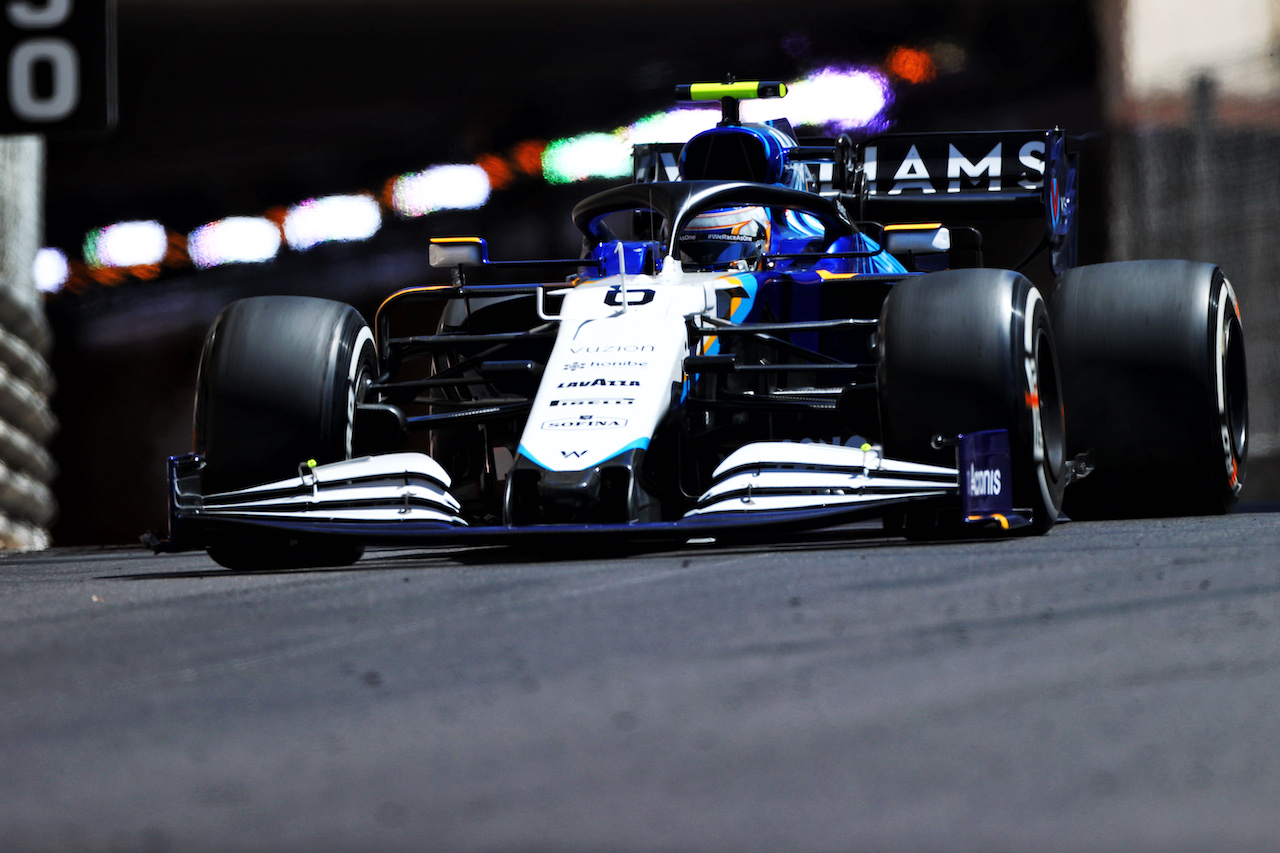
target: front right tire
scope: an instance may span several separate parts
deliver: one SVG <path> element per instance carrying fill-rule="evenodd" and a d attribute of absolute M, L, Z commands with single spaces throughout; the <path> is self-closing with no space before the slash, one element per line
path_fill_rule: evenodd
<path fill-rule="evenodd" d="M 885 454 L 889 457 L 938 465 L 955 465 L 953 451 L 934 448 L 934 436 L 951 437 L 980 430 L 1001 429 L 1008 431 L 1013 479 L 1013 506 L 1031 517 L 1030 533 L 1045 533 L 1057 522 L 1066 482 L 1065 428 L 1054 337 L 1044 299 L 1028 279 L 1013 271 L 993 269 L 964 269 L 934 273 L 901 281 L 893 287 L 883 307 L 879 333 L 878 385 Z M 907 532 L 937 527 L 937 536 L 959 531 L 959 519 L 939 519 L 937 524 L 922 524 L 908 512 L 905 519 Z"/>

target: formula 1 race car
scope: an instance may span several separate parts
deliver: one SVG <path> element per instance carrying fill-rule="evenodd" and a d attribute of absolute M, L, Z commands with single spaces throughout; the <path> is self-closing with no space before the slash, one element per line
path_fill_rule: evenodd
<path fill-rule="evenodd" d="M 888 532 L 923 538 L 1047 532 L 1065 511 L 1071 518 L 1225 512 L 1239 495 L 1247 453 L 1245 347 L 1237 301 L 1227 278 L 1212 264 L 1169 260 L 1075 266 L 1077 161 L 1060 130 L 799 139 L 785 120 L 749 125 L 737 117 L 740 98 L 785 96 L 781 82 L 680 86 L 680 97 L 721 101 L 723 121 L 682 145 L 637 145 L 634 181 L 583 199 L 572 213 L 585 245 L 577 259 L 494 262 L 478 237 L 434 237 L 428 257 L 452 282 L 404 289 L 382 303 L 372 331 L 354 307 L 315 298 L 265 296 L 236 301 L 219 314 L 206 339 L 198 378 L 194 453 L 170 460 L 170 533 L 163 550 L 203 549 L 229 569 L 350 564 L 373 543 L 645 542 L 760 537 L 879 516 Z M 1037 217 L 1044 231 L 1030 258 L 1046 257 L 1051 273 L 1043 291 L 1016 269 L 984 268 L 982 233 L 966 222 Z"/>

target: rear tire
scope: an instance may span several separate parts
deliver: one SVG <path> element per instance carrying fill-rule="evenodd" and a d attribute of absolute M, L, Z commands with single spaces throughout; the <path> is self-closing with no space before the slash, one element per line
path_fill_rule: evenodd
<path fill-rule="evenodd" d="M 371 331 L 358 312 L 349 305 L 310 297 L 270 296 L 234 301 L 217 318 L 207 335 L 201 361 L 195 410 L 195 450 L 206 459 L 202 485 L 206 493 L 230 491 L 297 476 L 300 464 L 312 459 L 321 464 L 352 458 L 355 407 L 375 377 L 377 360 Z M 351 564 L 360 558 L 364 547 L 343 541 L 299 540 L 268 533 L 227 535 L 210 544 L 209 554 L 224 567 L 241 570 Z"/>
<path fill-rule="evenodd" d="M 880 324 L 878 381 L 885 454 L 889 457 L 938 465 L 955 465 L 954 451 L 933 449 L 934 435 L 948 437 L 981 430 L 1006 429 L 1009 435 L 1015 509 L 1029 513 L 1032 533 L 1046 533 L 1058 519 L 1066 480 L 1064 419 L 1054 339 L 1044 299 L 1027 279 L 1014 271 L 987 269 L 966 269 L 934 273 L 895 284 L 885 303 Z M 960 518 L 933 521 L 907 511 L 902 530 L 913 536 L 941 524 L 940 535 L 960 530 Z"/>
<path fill-rule="evenodd" d="M 1100 264 L 1071 269 L 1056 281 L 1051 308 L 1062 367 L 1071 454 L 1093 449 L 1096 471 L 1067 490 L 1065 510 L 1073 518 L 1094 518 L 1218 514 L 1231 510 L 1239 496 L 1247 462 L 1248 400 L 1244 337 L 1234 291 L 1220 269 L 1211 264 L 1168 260 Z"/>

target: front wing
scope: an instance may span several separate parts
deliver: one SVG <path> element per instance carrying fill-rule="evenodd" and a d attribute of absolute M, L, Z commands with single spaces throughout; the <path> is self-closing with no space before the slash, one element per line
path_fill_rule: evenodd
<path fill-rule="evenodd" d="M 510 544 L 551 536 L 643 542 L 706 539 L 746 540 L 773 537 L 792 531 L 836 526 L 905 507 L 951 511 L 960 522 L 1008 529 L 1027 523 L 1011 506 L 1011 471 L 1007 434 L 1001 429 L 958 436 L 956 468 L 888 459 L 870 445 L 859 448 L 785 442 L 756 442 L 738 449 L 716 469 L 711 486 L 680 520 L 622 524 L 478 525 L 463 519 L 458 501 L 449 493 L 449 475 L 431 457 L 415 452 L 392 453 L 324 465 L 301 465 L 298 477 L 233 492 L 204 495 L 200 486 L 203 459 L 193 454 L 169 459 L 169 539 L 152 542 L 157 552 L 203 549 L 212 539 L 243 532 L 275 531 L 288 536 L 354 539 L 369 544 L 479 545 Z"/>

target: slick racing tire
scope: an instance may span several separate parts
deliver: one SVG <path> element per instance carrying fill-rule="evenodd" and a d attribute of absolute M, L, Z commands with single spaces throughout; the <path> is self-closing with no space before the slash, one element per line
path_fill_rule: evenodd
<path fill-rule="evenodd" d="M 268 296 L 235 301 L 218 316 L 206 337 L 198 377 L 194 424 L 195 450 L 205 458 L 202 487 L 207 494 L 234 490 L 297 476 L 300 465 L 312 459 L 321 464 L 349 459 L 352 455 L 355 408 L 375 377 L 377 360 L 372 334 L 360 314 L 349 305 L 310 297 Z M 325 564 L 343 565 L 355 562 L 363 554 L 363 545 L 289 540 L 266 533 L 252 536 L 226 534 L 208 548 L 211 556 L 226 567 L 240 570 Z"/>
<path fill-rule="evenodd" d="M 1222 271 L 1211 264 L 1171 260 L 1098 264 L 1071 269 L 1059 278 L 1051 296 L 1051 311 L 1062 371 L 1070 454 L 1093 450 L 1094 471 L 1067 490 L 1065 513 L 1072 518 L 1092 518 L 1216 514 L 1231 510 L 1240 493 L 1247 460 L 1248 397 L 1244 338 L 1236 296 Z"/>
<path fill-rule="evenodd" d="M 883 307 L 878 338 L 878 389 L 886 457 L 946 466 L 955 465 L 954 448 L 935 448 L 934 436 L 952 439 L 962 433 L 994 429 L 1007 429 L 1010 443 L 1014 510 L 1028 514 L 1031 523 L 1023 532 L 1046 533 L 1058 519 L 1066 478 L 1064 420 L 1054 339 L 1044 299 L 1024 276 L 1008 270 L 968 269 L 934 273 L 895 284 Z M 938 516 L 933 524 L 907 512 L 905 533 L 926 535 L 931 526 L 937 536 L 959 531 L 958 509 L 954 518 Z M 885 527 L 893 530 L 895 519 L 888 519 Z"/>

